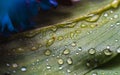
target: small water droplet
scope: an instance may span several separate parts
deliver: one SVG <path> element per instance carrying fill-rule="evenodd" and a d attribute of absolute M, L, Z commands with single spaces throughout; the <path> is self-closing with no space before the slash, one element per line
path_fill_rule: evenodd
<path fill-rule="evenodd" d="M 57 60 L 58 64 L 62 65 L 63 64 L 64 64 L 63 58 L 62 60 L 61 58 Z"/>
<path fill-rule="evenodd" d="M 71 57 L 70 56 L 67 60 L 67 62 L 69 65 L 73 64 L 73 61 Z"/>
<path fill-rule="evenodd" d="M 78 50 L 81 51 L 82 51 L 82 47 L 78 47 Z"/>
<path fill-rule="evenodd" d="M 63 36 L 59 36 L 58 39 L 59 41 L 63 40 Z"/>
<path fill-rule="evenodd" d="M 25 51 L 24 50 L 23 48 L 22 48 L 18 48 L 16 52 L 20 53 Z"/>
<path fill-rule="evenodd" d="M 105 47 L 108 49 L 110 49 L 110 46 Z"/>
<path fill-rule="evenodd" d="M 90 27 L 92 28 L 94 28 L 99 25 L 96 24 L 91 24 Z"/>
<path fill-rule="evenodd" d="M 22 67 L 21 70 L 22 72 L 26 72 L 27 70 L 27 68 L 26 67 Z"/>
<path fill-rule="evenodd" d="M 105 12 L 104 17 L 108 17 L 108 14 L 106 13 Z"/>
<path fill-rule="evenodd" d="M 90 63 L 88 62 L 85 64 L 89 67 L 90 67 Z"/>
<path fill-rule="evenodd" d="M 93 48 L 92 48 L 88 50 L 88 53 L 92 55 L 96 53 L 96 50 Z"/>
<path fill-rule="evenodd" d="M 13 69 L 14 68 L 18 67 L 18 64 L 14 63 L 15 64 L 12 64 Z"/>
<path fill-rule="evenodd" d="M 54 43 L 55 39 L 54 37 L 50 39 L 49 39 L 46 44 L 47 47 L 52 45 Z"/>
<path fill-rule="evenodd" d="M 112 55 L 112 51 L 109 49 L 105 49 L 103 50 L 105 55 L 110 56 L 108 55 Z"/>
<path fill-rule="evenodd" d="M 49 65 L 47 65 L 47 69 L 51 69 L 51 66 Z"/>
<path fill-rule="evenodd" d="M 112 9 L 110 12 L 111 13 L 113 13 Z"/>
<path fill-rule="evenodd" d="M 65 49 L 63 52 L 64 55 L 68 55 L 70 52 L 70 50 L 69 49 Z"/>
<path fill-rule="evenodd" d="M 60 70 L 64 68 L 62 67 L 61 65 L 59 68 Z"/>
<path fill-rule="evenodd" d="M 34 46 L 30 49 L 33 51 L 37 50 L 37 47 Z"/>
<path fill-rule="evenodd" d="M 77 55 L 80 53 L 76 52 L 76 56 Z"/>
<path fill-rule="evenodd" d="M 77 46 L 76 45 L 76 43 L 74 42 L 70 45 L 73 47 Z"/>
<path fill-rule="evenodd" d="M 113 18 L 110 18 L 110 20 L 113 20 Z"/>
<path fill-rule="evenodd" d="M 47 56 L 51 55 L 51 51 L 49 50 L 50 49 L 46 50 L 44 54 Z"/>
<path fill-rule="evenodd" d="M 114 15 L 115 20 L 117 17 L 118 19 L 118 15 Z"/>
<path fill-rule="evenodd" d="M 120 53 L 120 46 L 117 50 L 117 53 Z"/>
<path fill-rule="evenodd" d="M 7 62 L 6 66 L 10 67 L 10 64 L 8 63 Z"/>
<path fill-rule="evenodd" d="M 71 72 L 68 68 L 67 71 L 69 74 Z"/>
<path fill-rule="evenodd" d="M 13 73 L 16 73 L 15 69 L 14 71 L 13 69 Z"/>
<path fill-rule="evenodd" d="M 85 28 L 89 25 L 83 24 L 81 24 L 80 26 L 81 28 Z"/>
<path fill-rule="evenodd" d="M 114 40 L 117 42 L 118 42 L 118 39 Z"/>

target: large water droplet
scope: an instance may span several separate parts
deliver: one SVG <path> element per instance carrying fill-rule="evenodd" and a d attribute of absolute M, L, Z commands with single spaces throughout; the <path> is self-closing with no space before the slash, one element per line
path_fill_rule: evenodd
<path fill-rule="evenodd" d="M 51 51 L 49 49 L 45 51 L 44 54 L 47 56 L 51 55 Z"/>
<path fill-rule="evenodd" d="M 77 46 L 76 45 L 76 42 L 74 42 L 70 45 L 73 47 Z"/>
<path fill-rule="evenodd" d="M 88 52 L 92 55 L 96 53 L 96 50 L 93 48 L 89 49 Z"/>
<path fill-rule="evenodd" d="M 89 22 L 94 22 L 98 20 L 100 16 L 101 15 L 94 15 L 90 17 L 85 20 Z"/>
<path fill-rule="evenodd" d="M 67 62 L 69 65 L 73 64 L 73 61 L 71 57 L 70 56 L 67 60 Z"/>
<path fill-rule="evenodd" d="M 68 55 L 70 52 L 70 50 L 69 49 L 65 49 L 63 52 L 64 55 Z"/>
<path fill-rule="evenodd" d="M 112 51 L 109 49 L 105 49 L 103 50 L 105 55 L 109 56 L 112 55 Z"/>
<path fill-rule="evenodd" d="M 63 58 L 62 60 L 61 58 L 57 60 L 58 64 L 62 65 L 63 64 L 64 64 Z"/>
<path fill-rule="evenodd" d="M 49 39 L 46 44 L 47 47 L 52 45 L 54 43 L 55 39 L 54 37 L 50 39 Z"/>

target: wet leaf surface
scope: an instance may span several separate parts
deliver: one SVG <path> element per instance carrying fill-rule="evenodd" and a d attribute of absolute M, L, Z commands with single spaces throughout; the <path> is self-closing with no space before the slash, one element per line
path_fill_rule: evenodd
<path fill-rule="evenodd" d="M 120 13 L 119 15 L 120 8 L 119 6 L 120 0 L 89 0 L 85 0 L 80 2 L 81 3 L 69 8 L 65 7 L 67 9 L 60 9 L 64 7 L 59 8 L 61 12 L 68 12 L 70 16 L 64 16 L 64 14 L 60 17 L 55 15 L 59 15 L 60 13 L 57 13 L 50 16 L 56 16 L 54 17 L 49 17 L 55 20 L 54 22 L 48 21 L 47 22 L 47 23 L 42 24 L 46 27 L 37 28 L 37 29 L 22 33 L 9 38 L 6 42 L 0 44 L 0 57 L 1 55 L 0 62 L 0 75 L 86 75 L 84 74 L 91 75 L 109 75 L 119 75 L 119 66 L 118 62 L 120 50 L 119 46 L 120 40 L 119 35 L 120 37 L 120 23 L 119 18 L 120 20 Z M 44 20 L 38 23 L 40 24 L 45 21 L 47 20 L 43 19 Z M 115 60 L 116 64 L 110 61 L 111 60 Z M 48 24 L 52 24 L 54 25 L 47 26 Z M 108 66 L 112 64 L 115 64 L 111 66 Z M 115 69 L 111 71 L 110 69 Z M 118 63 L 118 66 L 114 66 L 117 65 Z M 50 13 L 49 11 L 48 14 Z M 58 8 L 57 11 L 58 12 Z"/>

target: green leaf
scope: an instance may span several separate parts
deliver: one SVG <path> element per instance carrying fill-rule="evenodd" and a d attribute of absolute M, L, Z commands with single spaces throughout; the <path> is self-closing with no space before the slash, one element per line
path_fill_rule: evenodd
<path fill-rule="evenodd" d="M 120 8 L 119 6 L 120 0 L 104 0 L 106 1 L 100 0 L 86 0 L 82 1 L 78 4 L 72 7 L 68 8 L 69 7 L 64 7 L 65 9 L 62 8 L 62 7 L 58 10 L 56 10 L 57 12 L 54 12 L 54 15 L 49 15 L 50 19 L 56 20 L 54 22 L 50 22 L 44 23 L 45 25 L 50 24 L 54 24 L 52 25 L 43 27 L 16 35 L 8 39 L 3 43 L 0 44 L 0 57 L 1 55 L 0 62 L 0 75 L 52 75 L 82 75 L 89 74 L 87 75 L 95 74 L 92 72 L 95 72 L 101 75 L 101 71 L 105 73 L 105 75 L 109 74 L 111 68 L 106 66 L 108 65 L 109 61 L 115 59 L 114 61 L 118 62 L 117 61 L 116 59 L 119 59 L 120 48 L 119 46 L 120 40 L 119 35 L 120 37 L 120 20 L 119 22 L 120 16 Z M 112 70 L 113 69 L 114 69 L 111 74 L 112 75 L 114 71 L 119 71 L 118 68 L 113 66 Z M 66 16 L 66 14 L 61 15 L 61 17 L 58 15 L 62 14 L 58 12 L 62 12 L 63 13 L 67 12 L 68 16 Z M 46 18 L 41 21 L 46 22 Z M 103 65 L 106 63 L 107 65 Z M 50 11 L 48 14 L 51 13 Z M 115 62 L 114 63 L 116 66 Z"/>

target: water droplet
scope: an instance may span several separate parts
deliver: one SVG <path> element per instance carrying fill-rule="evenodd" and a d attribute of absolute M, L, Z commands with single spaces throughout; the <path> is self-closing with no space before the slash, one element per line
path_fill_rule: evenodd
<path fill-rule="evenodd" d="M 67 71 L 69 74 L 71 72 L 68 68 Z"/>
<path fill-rule="evenodd" d="M 69 49 L 65 49 L 63 52 L 64 55 L 68 55 L 70 52 L 70 50 Z"/>
<path fill-rule="evenodd" d="M 110 12 L 111 13 L 113 13 L 112 9 Z"/>
<path fill-rule="evenodd" d="M 74 42 L 70 45 L 73 47 L 77 46 L 76 45 L 76 43 Z"/>
<path fill-rule="evenodd" d="M 120 53 L 120 46 L 117 50 L 117 53 Z"/>
<path fill-rule="evenodd" d="M 108 49 L 110 49 L 110 46 L 105 47 Z"/>
<path fill-rule="evenodd" d="M 46 50 L 44 54 L 47 56 L 51 55 L 51 51 L 49 50 L 50 49 Z"/>
<path fill-rule="evenodd" d="M 59 68 L 60 70 L 64 68 L 62 67 L 61 65 Z"/>
<path fill-rule="evenodd" d="M 42 47 L 41 43 L 40 45 L 39 43 L 39 47 Z"/>
<path fill-rule="evenodd" d="M 80 26 L 81 28 L 85 28 L 89 25 L 83 24 L 81 24 Z"/>
<path fill-rule="evenodd" d="M 50 39 L 49 39 L 46 44 L 47 47 L 52 45 L 54 43 L 55 39 L 54 37 Z"/>
<path fill-rule="evenodd" d="M 59 36 L 58 39 L 59 41 L 63 40 L 63 36 Z"/>
<path fill-rule="evenodd" d="M 13 69 L 14 68 L 18 67 L 18 64 L 14 63 L 15 64 L 12 64 Z"/>
<path fill-rule="evenodd" d="M 88 62 L 85 64 L 89 67 L 90 67 L 90 63 Z"/>
<path fill-rule="evenodd" d="M 49 65 L 47 65 L 47 69 L 51 69 L 51 66 Z"/>
<path fill-rule="evenodd" d="M 118 19 L 118 15 L 114 15 L 115 20 L 117 17 Z"/>
<path fill-rule="evenodd" d="M 71 57 L 70 56 L 67 60 L 67 62 L 69 65 L 73 64 L 73 61 Z"/>
<path fill-rule="evenodd" d="M 64 64 L 63 58 L 62 60 L 61 58 L 57 60 L 58 64 L 62 65 L 63 64 Z"/>
<path fill-rule="evenodd" d="M 114 40 L 117 42 L 118 42 L 118 39 Z"/>
<path fill-rule="evenodd" d="M 89 49 L 88 52 L 92 55 L 96 53 L 96 50 L 93 48 Z"/>
<path fill-rule="evenodd" d="M 110 18 L 110 20 L 113 20 L 113 18 Z"/>
<path fill-rule="evenodd" d="M 91 24 L 90 27 L 92 28 L 94 28 L 99 25 L 96 24 Z"/>
<path fill-rule="evenodd" d="M 103 50 L 105 55 L 110 56 L 108 55 L 112 55 L 112 51 L 109 49 L 105 49 Z"/>
<path fill-rule="evenodd" d="M 27 68 L 26 67 L 22 67 L 21 70 L 23 72 L 27 71 Z"/>
<path fill-rule="evenodd" d="M 78 47 L 78 50 L 81 51 L 82 51 L 82 47 Z"/>
<path fill-rule="evenodd" d="M 24 50 L 23 48 L 18 48 L 16 52 L 19 52 L 17 53 L 21 52 L 20 53 L 25 51 Z"/>
<path fill-rule="evenodd" d="M 35 46 L 30 49 L 33 51 L 37 50 L 37 46 L 36 48 Z"/>
<path fill-rule="evenodd" d="M 105 12 L 104 17 L 108 17 L 108 14 L 106 13 Z"/>
<path fill-rule="evenodd" d="M 7 63 L 6 66 L 10 67 L 10 64 Z"/>
<path fill-rule="evenodd" d="M 112 1 L 111 5 L 113 8 L 117 8 L 119 4 L 119 0 L 113 0 L 113 3 Z"/>
<path fill-rule="evenodd" d="M 89 22 L 94 22 L 98 20 L 100 16 L 101 15 L 94 15 L 90 17 L 85 20 Z"/>
<path fill-rule="evenodd" d="M 13 73 L 16 73 L 15 69 L 14 71 L 13 69 Z"/>

